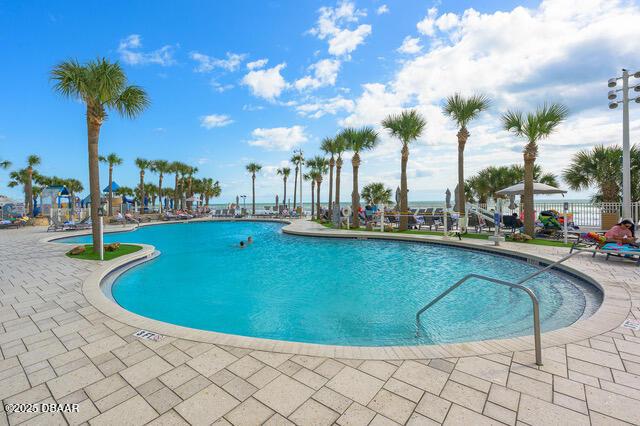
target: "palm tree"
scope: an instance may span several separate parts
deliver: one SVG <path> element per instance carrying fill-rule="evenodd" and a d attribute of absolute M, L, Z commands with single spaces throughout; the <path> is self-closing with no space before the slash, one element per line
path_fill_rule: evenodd
<path fill-rule="evenodd" d="M 128 84 L 125 73 L 118 63 L 112 63 L 105 59 L 96 59 L 81 65 L 75 60 L 60 63 L 52 70 L 51 77 L 55 82 L 55 90 L 64 96 L 78 99 L 86 105 L 86 115 L 88 136 L 89 177 L 90 187 L 92 230 L 94 247 L 102 247 L 102 237 L 100 232 L 98 211 L 101 203 L 101 194 L 99 180 L 99 170 L 98 149 L 100 129 L 107 117 L 107 110 L 114 109 L 121 115 L 130 118 L 135 118 L 150 104 L 146 92 L 140 87 Z"/>
<path fill-rule="evenodd" d="M 218 180 L 214 182 L 212 178 L 203 178 L 202 180 L 201 193 L 204 197 L 204 205 L 209 205 L 210 198 L 214 198 L 220 196 L 221 190 Z"/>
<path fill-rule="evenodd" d="M 0 169 L 5 169 L 5 170 L 9 168 L 12 164 L 11 162 L 7 160 L 2 160 L 4 161 L 0 161 Z"/>
<path fill-rule="evenodd" d="M 334 149 L 337 156 L 336 161 L 335 194 L 334 210 L 340 211 L 340 196 L 341 174 L 342 165 L 343 165 L 342 155 L 347 148 L 347 142 L 342 133 L 339 133 L 334 139 Z"/>
<path fill-rule="evenodd" d="M 258 173 L 261 169 L 262 167 L 263 166 L 257 163 L 253 162 L 246 165 L 246 169 L 250 174 L 251 172 L 252 180 L 252 214 L 255 215 L 255 187 L 256 173 Z"/>
<path fill-rule="evenodd" d="M 69 204 L 70 214 L 72 218 L 74 214 L 75 198 L 75 194 L 82 192 L 84 188 L 82 184 L 79 180 L 72 178 L 64 180 L 64 185 L 69 193 L 69 200 L 70 200 Z"/>
<path fill-rule="evenodd" d="M 170 163 L 165 160 L 155 160 L 151 162 L 150 169 L 151 171 L 159 174 L 159 180 L 157 190 L 160 204 L 159 211 L 162 215 L 163 207 L 163 193 L 162 189 L 164 176 L 165 173 L 170 173 L 171 169 L 170 168 Z"/>
<path fill-rule="evenodd" d="M 107 163 L 109 167 L 109 184 L 108 189 L 109 187 L 108 198 L 108 207 L 109 205 L 108 212 L 109 216 L 112 216 L 112 206 L 113 192 L 112 188 L 113 182 L 113 168 L 117 165 L 121 165 L 123 161 L 121 157 L 114 153 L 112 153 L 106 156 L 99 156 L 99 161 L 102 162 Z"/>
<path fill-rule="evenodd" d="M 315 210 L 316 214 L 316 219 L 320 221 L 321 213 L 320 192 L 323 175 L 327 173 L 328 169 L 328 160 L 321 156 L 314 156 L 311 160 L 307 160 L 307 166 L 311 168 L 309 175 L 314 179 L 316 186 L 316 198 L 315 196 L 316 208 Z M 313 216 L 313 205 L 312 207 L 312 218 Z"/>
<path fill-rule="evenodd" d="M 392 189 L 385 187 L 384 183 L 380 182 L 375 182 L 367 185 L 363 187 L 361 196 L 369 205 L 390 204 L 392 203 Z"/>
<path fill-rule="evenodd" d="M 25 194 L 28 200 L 29 200 L 28 205 L 25 206 L 27 210 L 29 216 L 33 216 L 33 192 L 32 188 L 33 184 L 34 167 L 40 164 L 41 160 L 39 156 L 35 155 L 29 155 L 27 159 L 27 166 L 26 171 L 27 175 L 27 179 L 25 183 Z"/>
<path fill-rule="evenodd" d="M 360 156 L 360 151 L 372 150 L 376 145 L 378 141 L 378 134 L 370 127 L 364 127 L 359 129 L 347 128 L 343 130 L 342 134 L 347 144 L 347 149 L 353 152 L 352 160 L 353 178 L 352 203 L 353 214 L 352 226 L 359 229 L 360 223 L 359 218 L 360 198 L 358 186 L 358 171 L 361 163 Z"/>
<path fill-rule="evenodd" d="M 135 194 L 134 190 L 132 188 L 125 186 L 121 186 L 114 192 L 119 196 L 134 196 Z"/>
<path fill-rule="evenodd" d="M 314 199 L 315 195 L 315 185 L 318 172 L 313 169 L 310 169 L 307 173 L 303 174 L 302 177 L 305 181 L 310 181 L 311 183 L 311 216 L 313 220 L 313 218 L 315 210 L 315 204 Z"/>
<path fill-rule="evenodd" d="M 135 158 L 135 164 L 139 171 L 139 175 L 140 179 L 138 189 L 140 203 L 141 209 L 141 213 L 144 213 L 145 207 L 145 188 L 144 184 L 145 170 L 150 168 L 152 161 L 142 158 Z"/>
<path fill-rule="evenodd" d="M 328 209 L 331 213 L 333 204 L 333 184 L 334 178 L 335 156 L 337 154 L 336 150 L 337 146 L 336 142 L 336 138 L 326 137 L 322 142 L 320 148 L 326 154 L 331 156 L 328 163 L 329 169 L 329 188 Z"/>
<path fill-rule="evenodd" d="M 300 173 L 300 191 L 302 194 L 302 165 L 304 161 L 304 156 L 302 150 L 297 150 L 299 151 L 294 151 L 294 155 L 290 159 L 291 163 L 296 165 L 295 171 L 294 184 L 294 195 L 293 210 L 296 211 L 297 199 L 298 176 Z M 302 200 L 302 195 L 299 200 Z"/>
<path fill-rule="evenodd" d="M 563 178 L 572 190 L 578 191 L 596 187 L 599 191 L 591 197 L 593 202 L 619 202 L 622 190 L 621 186 L 622 176 L 620 164 L 622 160 L 622 149 L 619 145 L 608 146 L 598 145 L 589 150 L 584 150 L 575 154 L 569 166 L 563 172 Z M 637 181 L 632 183 L 632 188 L 637 188 L 639 180 L 637 170 L 640 170 L 640 148 L 634 145 L 631 149 L 631 158 L 632 172 L 632 179 Z"/>
<path fill-rule="evenodd" d="M 188 166 L 186 164 L 176 161 L 170 163 L 170 173 L 175 174 L 175 180 L 173 194 L 173 199 L 174 201 L 173 206 L 174 210 L 179 208 L 178 203 L 180 196 L 180 174 L 183 169 Z"/>
<path fill-rule="evenodd" d="M 486 203 L 489 197 L 494 198 L 505 198 L 497 193 L 497 191 L 524 181 L 524 168 L 520 165 L 515 164 L 510 166 L 490 166 L 481 170 L 466 181 L 465 190 L 470 191 L 464 195 L 472 198 L 476 198 L 479 203 Z M 551 186 L 558 186 L 557 177 L 550 173 L 544 173 L 539 165 L 534 165 L 534 181 L 544 183 Z"/>
<path fill-rule="evenodd" d="M 478 94 L 465 98 L 458 93 L 448 97 L 442 111 L 455 122 L 459 129 L 457 134 L 458 144 L 458 193 L 456 198 L 458 199 L 458 208 L 461 214 L 464 215 L 466 204 L 464 186 L 464 149 L 470 134 L 467 128 L 468 124 L 474 119 L 483 111 L 489 108 L 490 104 L 489 98 L 482 94 Z"/>
<path fill-rule="evenodd" d="M 503 128 L 517 136 L 525 138 L 527 142 L 523 150 L 524 166 L 524 211 L 525 233 L 533 236 L 535 222 L 533 200 L 534 165 L 538 154 L 538 142 L 552 134 L 568 115 L 568 108 L 562 104 L 557 103 L 545 104 L 533 112 L 525 115 L 520 111 L 509 111 L 502 116 Z"/>
<path fill-rule="evenodd" d="M 279 175 L 283 176 L 284 191 L 283 200 L 282 200 L 284 205 L 286 206 L 287 204 L 287 180 L 292 170 L 288 167 L 283 167 L 276 170 L 277 175 Z"/>
<path fill-rule="evenodd" d="M 402 142 L 401 157 L 401 171 L 400 194 L 400 217 L 399 230 L 403 231 L 408 229 L 408 194 L 407 167 L 409 155 L 409 144 L 421 136 L 427 124 L 426 120 L 415 110 L 406 110 L 397 115 L 391 115 L 382 121 L 382 126 L 388 130 L 392 136 L 397 137 Z"/>
<path fill-rule="evenodd" d="M 7 185 L 10 189 L 20 185 L 23 187 L 24 199 L 25 213 L 27 213 L 26 209 L 29 203 L 29 200 L 27 194 L 26 187 L 26 183 L 28 178 L 26 169 L 18 169 L 20 170 L 11 171 L 9 175 L 9 181 Z"/>
<path fill-rule="evenodd" d="M 197 173 L 199 168 L 195 167 L 188 167 L 187 172 L 187 197 L 189 198 L 193 198 L 193 192 L 192 187 L 193 179 L 193 175 Z M 192 208 L 192 201 L 187 201 L 187 209 L 191 210 Z"/>

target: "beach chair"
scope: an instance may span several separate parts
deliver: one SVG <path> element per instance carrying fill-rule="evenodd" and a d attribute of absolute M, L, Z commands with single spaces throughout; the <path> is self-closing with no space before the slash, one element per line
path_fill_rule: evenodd
<path fill-rule="evenodd" d="M 640 266 L 640 247 L 634 244 L 626 244 L 622 245 L 614 242 L 606 242 L 604 235 L 606 231 L 601 230 L 597 231 L 592 231 L 588 233 L 580 233 L 577 238 L 573 243 L 570 249 L 570 254 L 575 250 L 588 250 L 593 252 L 592 257 L 595 257 L 596 254 L 605 254 L 608 261 L 612 256 L 635 261 L 636 266 Z"/>
<path fill-rule="evenodd" d="M 7 220 L 2 220 L 4 221 L 0 221 L 0 229 L 19 228 L 21 227 L 23 222 L 19 220 L 13 220 L 15 221 Z"/>

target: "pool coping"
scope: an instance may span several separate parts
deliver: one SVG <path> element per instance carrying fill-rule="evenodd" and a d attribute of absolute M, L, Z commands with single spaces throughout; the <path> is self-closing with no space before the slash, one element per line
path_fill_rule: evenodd
<path fill-rule="evenodd" d="M 101 281 L 110 274 L 140 260 L 150 260 L 156 248 L 148 244 L 131 243 L 142 245 L 142 250 L 108 261 L 95 261 L 99 266 L 83 281 L 82 292 L 89 303 L 104 314 L 120 322 L 167 336 L 208 343 L 275 352 L 352 359 L 398 360 L 436 358 L 449 358 L 528 350 L 534 349 L 533 335 L 510 338 L 482 340 L 469 342 L 404 346 L 341 346 L 285 341 L 243 336 L 189 328 L 149 318 L 130 312 L 108 298 L 101 289 Z M 610 272 L 597 267 L 588 274 L 567 265 L 558 265 L 559 269 L 579 277 L 598 287 L 603 293 L 603 302 L 592 316 L 577 321 L 566 327 L 542 333 L 542 347 L 550 347 L 578 341 L 608 332 L 616 328 L 628 317 L 632 303 L 631 295 L 623 282 L 616 281 Z M 317 237 L 395 240 L 446 245 L 510 256 L 538 263 L 550 263 L 557 259 L 551 257 L 520 252 L 506 248 L 489 245 L 484 240 L 466 241 L 446 240 L 435 236 L 408 234 L 388 234 L 360 231 L 334 230 L 310 221 L 267 218 L 240 219 L 236 218 L 206 218 L 187 221 L 177 221 L 140 224 L 139 227 L 181 223 L 232 221 L 254 221 L 286 223 L 281 232 L 292 235 Z M 43 239 L 42 242 L 55 243 L 59 239 L 89 234 L 91 232 L 70 232 L 63 236 L 55 235 Z M 138 228 L 134 226 L 106 230 L 105 233 L 132 231 Z M 566 262 L 577 264 L 573 258 Z"/>

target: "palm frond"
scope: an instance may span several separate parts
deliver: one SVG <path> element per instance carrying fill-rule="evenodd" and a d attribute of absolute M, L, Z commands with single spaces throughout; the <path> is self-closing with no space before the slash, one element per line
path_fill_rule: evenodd
<path fill-rule="evenodd" d="M 464 97 L 458 93 L 456 93 L 452 96 L 447 97 L 443 109 L 443 113 L 453 119 L 460 128 L 466 128 L 470 121 L 476 118 L 483 111 L 489 108 L 491 103 L 490 99 L 485 94 L 475 94 L 467 98 Z"/>
<path fill-rule="evenodd" d="M 150 101 L 146 92 L 140 86 L 127 86 L 122 92 L 113 102 L 112 104 L 121 115 L 128 118 L 134 118 L 138 116 L 150 105 Z"/>
<path fill-rule="evenodd" d="M 415 110 L 406 110 L 396 115 L 390 115 L 386 118 L 381 123 L 384 128 L 388 129 L 391 135 L 401 140 L 403 144 L 407 144 L 421 136 L 427 124 L 426 120 L 420 113 Z"/>

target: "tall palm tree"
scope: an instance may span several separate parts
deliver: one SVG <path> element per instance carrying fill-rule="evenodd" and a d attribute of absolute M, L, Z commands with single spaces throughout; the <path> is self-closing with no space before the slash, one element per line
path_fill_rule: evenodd
<path fill-rule="evenodd" d="M 258 173 L 261 169 L 262 167 L 263 166 L 257 163 L 253 162 L 246 165 L 246 169 L 250 174 L 251 172 L 252 180 L 252 213 L 254 216 L 256 212 L 255 207 L 255 187 L 256 173 Z"/>
<path fill-rule="evenodd" d="M 135 159 L 135 165 L 139 170 L 139 174 L 140 180 L 138 189 L 141 209 L 141 213 L 144 213 L 145 207 L 145 188 L 144 184 L 145 170 L 150 168 L 152 162 L 149 160 L 140 157 Z"/>
<path fill-rule="evenodd" d="M 170 173 L 173 173 L 175 176 L 174 188 L 173 193 L 173 208 L 178 210 L 179 206 L 178 204 L 181 197 L 180 194 L 180 174 L 182 170 L 186 167 L 186 164 L 177 161 L 173 161 L 175 162 L 170 163 Z"/>
<path fill-rule="evenodd" d="M 188 167 L 187 172 L 187 197 L 189 198 L 193 198 L 193 192 L 192 188 L 193 180 L 193 175 L 197 173 L 199 168 L 195 167 Z M 191 210 L 192 208 L 192 201 L 187 201 L 187 209 Z"/>
<path fill-rule="evenodd" d="M 102 162 L 107 163 L 109 167 L 109 181 L 108 204 L 108 212 L 109 216 L 113 215 L 112 211 L 113 189 L 112 187 L 113 183 L 113 172 L 114 166 L 121 165 L 124 160 L 116 154 L 112 153 L 106 156 L 99 156 L 99 161 Z"/>
<path fill-rule="evenodd" d="M 402 142 L 401 157 L 401 171 L 400 194 L 400 217 L 399 230 L 403 231 L 408 229 L 408 194 L 407 167 L 409 156 L 409 144 L 421 136 L 427 124 L 427 123 L 420 113 L 415 110 L 406 110 L 397 115 L 390 115 L 382 121 L 382 126 L 388 130 L 392 136 L 397 137 Z"/>
<path fill-rule="evenodd" d="M 574 155 L 569 165 L 563 172 L 563 178 L 572 190 L 578 191 L 596 187 L 598 192 L 591 198 L 595 202 L 619 202 L 621 198 L 622 186 L 621 188 L 622 175 L 620 166 L 623 154 L 621 147 L 617 145 L 609 146 L 598 145 L 589 150 L 583 150 Z M 632 182 L 632 188 L 637 188 L 640 178 L 638 171 L 640 167 L 640 150 L 639 146 L 633 146 L 631 150 Z"/>
<path fill-rule="evenodd" d="M 328 163 L 329 169 L 329 188 L 328 209 L 331 213 L 333 204 L 333 184 L 334 178 L 335 156 L 337 154 L 336 149 L 337 146 L 335 138 L 328 137 L 323 139 L 320 147 L 322 151 L 326 154 L 330 156 Z"/>
<path fill-rule="evenodd" d="M 277 175 L 279 175 L 283 176 L 284 192 L 283 199 L 283 203 L 286 207 L 287 203 L 287 180 L 292 170 L 288 167 L 283 167 L 276 170 Z"/>
<path fill-rule="evenodd" d="M 291 163 L 296 165 L 295 171 L 294 184 L 294 195 L 293 210 L 296 210 L 297 201 L 297 197 L 298 177 L 300 174 L 300 200 L 302 200 L 302 168 L 304 160 L 304 156 L 302 150 L 294 151 L 294 155 L 290 159 Z M 302 205 L 299 206 L 302 208 Z"/>
<path fill-rule="evenodd" d="M 336 156 L 337 156 L 335 166 L 336 164 L 335 189 L 335 195 L 334 210 L 340 211 L 340 197 L 341 175 L 341 171 L 343 163 L 342 155 L 347 149 L 347 142 L 344 136 L 341 131 L 334 139 L 334 148 Z"/>
<path fill-rule="evenodd" d="M 316 214 L 316 219 L 320 221 L 321 215 L 320 190 L 323 177 L 327 172 L 329 163 L 327 159 L 321 156 L 316 156 L 311 159 L 307 161 L 307 166 L 311 168 L 311 170 L 309 173 L 315 181 L 316 187 L 316 198 L 315 196 L 316 208 L 315 210 Z M 312 215 L 313 218 L 313 212 Z"/>
<path fill-rule="evenodd" d="M 99 170 L 98 149 L 100 129 L 107 117 L 107 110 L 114 109 L 121 115 L 130 118 L 135 118 L 150 104 L 146 92 L 140 87 L 128 84 L 125 73 L 118 63 L 112 63 L 105 59 L 96 59 L 82 65 L 75 60 L 60 63 L 52 70 L 51 78 L 55 83 L 55 90 L 64 96 L 78 99 L 86 105 L 86 115 L 88 136 L 89 177 L 90 187 L 92 230 L 94 247 L 102 247 L 98 212 L 101 201 L 101 194 L 99 180 Z"/>
<path fill-rule="evenodd" d="M 70 200 L 69 204 L 70 214 L 72 218 L 74 214 L 75 200 L 75 194 L 82 192 L 84 188 L 81 182 L 78 179 L 70 178 L 64 180 L 64 185 L 69 193 L 69 200 Z"/>
<path fill-rule="evenodd" d="M 360 156 L 360 152 L 373 149 L 378 144 L 378 134 L 370 127 L 363 127 L 359 129 L 349 128 L 344 129 L 342 134 L 347 144 L 347 149 L 353 152 L 352 160 L 353 178 L 352 203 L 353 214 L 352 224 L 354 228 L 359 228 L 360 224 L 359 216 L 360 198 L 358 184 L 358 173 L 361 162 Z"/>
<path fill-rule="evenodd" d="M 489 108 L 490 104 L 490 100 L 486 95 L 480 94 L 473 95 L 467 98 L 463 97 L 458 92 L 447 98 L 443 110 L 444 114 L 451 118 L 455 122 L 459 129 L 457 134 L 458 144 L 458 193 L 457 195 L 459 212 L 464 216 L 466 204 L 464 186 L 464 149 L 470 134 L 467 128 L 468 124 L 473 120 L 478 117 L 481 112 Z"/>
<path fill-rule="evenodd" d="M 317 180 L 316 180 L 318 172 L 314 169 L 310 169 L 308 172 L 303 174 L 302 177 L 305 181 L 310 181 L 311 185 L 311 216 L 312 220 L 315 212 L 315 201 L 314 203 L 315 195 L 315 185 Z"/>
<path fill-rule="evenodd" d="M 375 182 L 367 185 L 363 187 L 362 191 L 361 196 L 369 205 L 388 204 L 392 204 L 392 189 L 385 187 L 384 183 L 380 182 Z"/>
<path fill-rule="evenodd" d="M 503 128 L 517 136 L 525 138 L 527 142 L 523 150 L 524 166 L 524 211 L 525 233 L 532 236 L 534 232 L 535 217 L 534 217 L 533 194 L 534 166 L 538 153 L 538 142 L 550 136 L 565 119 L 568 115 L 568 109 L 565 105 L 557 103 L 545 104 L 533 112 L 525 115 L 520 111 L 509 111 L 502 116 Z"/>
<path fill-rule="evenodd" d="M 158 173 L 159 177 L 158 185 L 157 189 L 159 200 L 160 205 L 159 210 L 160 214 L 162 214 L 163 208 L 163 190 L 162 190 L 164 175 L 166 173 L 170 173 L 170 163 L 165 160 L 153 160 L 150 166 L 150 170 L 153 172 Z"/>

